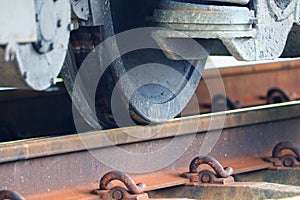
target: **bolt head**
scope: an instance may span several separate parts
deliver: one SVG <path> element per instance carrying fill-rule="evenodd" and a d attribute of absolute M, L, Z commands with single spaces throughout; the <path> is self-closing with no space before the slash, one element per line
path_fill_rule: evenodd
<path fill-rule="evenodd" d="M 209 174 L 205 173 L 206 174 L 203 174 L 201 178 L 201 182 L 205 183 L 209 183 L 210 182 L 210 178 Z"/>
<path fill-rule="evenodd" d="M 293 165 L 293 160 L 291 158 L 287 158 L 283 160 L 283 165 L 286 167 L 292 167 Z"/>
<path fill-rule="evenodd" d="M 57 28 L 60 28 L 62 26 L 62 22 L 59 18 L 59 20 L 57 20 Z"/>
<path fill-rule="evenodd" d="M 112 195 L 113 198 L 117 200 L 121 200 L 123 197 L 123 195 L 121 191 L 114 191 Z"/>

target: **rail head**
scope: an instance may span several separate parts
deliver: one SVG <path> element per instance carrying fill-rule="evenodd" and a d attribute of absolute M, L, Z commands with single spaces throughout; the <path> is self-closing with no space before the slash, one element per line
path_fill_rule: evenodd
<path fill-rule="evenodd" d="M 212 120 L 217 121 L 219 120 L 224 122 L 222 129 L 246 126 L 296 118 L 300 118 L 300 101 L 290 102 L 271 105 L 240 109 L 222 112 L 185 117 L 168 121 L 163 124 L 159 124 L 154 126 L 136 127 L 129 127 L 116 129 L 97 131 L 66 136 L 44 138 L 4 143 L 0 144 L 0 164 L 4 163 L 57 155 L 69 153 L 109 147 L 124 144 L 130 144 L 138 142 L 168 138 L 176 136 L 181 136 L 195 134 L 194 126 L 198 124 L 197 134 L 206 133 L 209 128 L 211 132 L 216 129 L 210 126 Z M 135 137 L 127 133 L 139 133 L 144 137 Z M 153 129 L 160 130 L 157 134 L 153 135 Z M 216 130 L 220 129 L 218 126 Z"/>

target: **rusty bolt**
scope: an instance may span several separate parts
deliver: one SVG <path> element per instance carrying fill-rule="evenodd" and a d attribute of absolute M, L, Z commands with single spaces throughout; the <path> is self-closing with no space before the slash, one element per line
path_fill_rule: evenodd
<path fill-rule="evenodd" d="M 286 167 L 292 167 L 294 162 L 293 161 L 291 158 L 287 158 L 283 160 L 283 165 Z"/>
<path fill-rule="evenodd" d="M 210 178 L 209 174 L 206 173 L 202 175 L 204 176 L 201 177 L 201 181 L 204 183 L 209 183 L 210 182 Z"/>
<path fill-rule="evenodd" d="M 39 15 L 37 14 L 35 14 L 35 18 L 36 22 L 39 22 Z"/>
<path fill-rule="evenodd" d="M 123 195 L 121 191 L 117 190 L 118 191 L 114 191 L 114 193 L 112 195 L 113 198 L 119 200 L 121 200 L 123 197 Z"/>

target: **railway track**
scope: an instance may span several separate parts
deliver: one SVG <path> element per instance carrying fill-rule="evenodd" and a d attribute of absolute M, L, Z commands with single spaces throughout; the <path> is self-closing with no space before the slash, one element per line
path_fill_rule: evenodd
<path fill-rule="evenodd" d="M 299 79 L 297 75 L 300 73 L 300 62 L 298 58 L 293 60 L 284 60 L 279 62 L 261 63 L 242 66 L 229 67 L 225 68 L 209 69 L 204 71 L 202 79 L 196 91 L 197 98 L 199 101 L 199 108 L 202 113 L 211 112 L 211 106 L 213 103 L 218 104 L 225 104 L 229 110 L 231 109 L 242 108 L 260 105 L 291 101 L 300 99 Z M 211 94 L 212 92 L 208 90 L 207 84 L 218 91 L 218 83 L 219 75 L 221 75 L 226 94 L 223 94 L 222 91 Z M 188 114 L 199 114 L 189 110 L 184 110 Z"/>
<path fill-rule="evenodd" d="M 90 192 L 99 188 L 100 177 L 113 170 L 124 171 L 131 175 L 136 182 L 142 182 L 147 185 L 143 192 L 149 193 L 150 197 L 172 197 L 176 198 L 183 197 L 194 199 L 200 199 L 201 195 L 206 198 L 212 188 L 220 190 L 220 194 L 235 199 L 239 199 L 237 195 L 233 190 L 240 191 L 253 189 L 254 193 L 249 196 L 267 194 L 267 190 L 273 194 L 265 197 L 276 198 L 300 195 L 300 186 L 280 186 L 269 183 L 267 184 L 236 182 L 223 185 L 201 185 L 188 187 L 191 179 L 182 176 L 185 172 L 189 172 L 190 163 L 195 157 L 207 155 L 216 159 L 224 166 L 230 166 L 233 170 L 233 176 L 238 176 L 249 172 L 265 170 L 269 173 L 270 169 L 274 168 L 272 162 L 265 160 L 272 157 L 273 148 L 282 141 L 292 141 L 296 146 L 296 156 L 300 143 L 299 131 L 300 127 L 300 105 L 298 101 L 236 110 L 188 117 L 172 120 L 160 125 L 131 127 L 99 131 L 74 135 L 36 139 L 16 142 L 0 145 L 0 171 L 1 189 L 7 189 L 17 191 L 28 199 L 100 199 L 99 195 Z M 274 172 L 282 170 L 294 174 L 289 177 L 299 185 L 299 170 L 296 163 L 293 168 L 279 167 Z M 288 176 L 283 180 L 277 177 L 278 181 L 282 183 L 289 180 Z M 195 197 L 198 189 L 198 198 Z"/>
<path fill-rule="evenodd" d="M 275 103 L 292 101 L 300 99 L 300 90 L 298 86 L 300 83 L 298 76 L 300 73 L 300 59 L 294 59 L 292 60 L 285 60 L 278 62 L 265 63 L 214 69 L 208 69 L 204 71 L 203 76 L 196 91 L 197 105 L 193 102 L 189 103 L 182 112 L 180 116 L 188 116 L 212 112 L 213 103 L 217 112 L 219 107 L 228 110 Z M 1 111 L 0 120 L 0 129 L 2 133 L 0 141 L 12 141 L 18 139 L 25 139 L 50 135 L 56 135 L 71 134 L 75 132 L 76 128 L 73 122 L 72 115 L 72 103 L 63 84 L 59 84 L 44 92 L 21 90 L 0 91 L 0 107 Z M 225 93 L 219 90 L 218 85 L 220 83 L 224 84 Z M 215 91 L 209 91 L 207 86 L 208 84 Z M 94 130 L 87 126 L 86 130 Z M 196 105 L 199 109 L 193 109 Z"/>
<path fill-rule="evenodd" d="M 299 59 L 273 63 L 204 71 L 206 60 L 211 55 L 230 55 L 239 60 L 249 61 L 270 60 L 282 57 L 298 57 L 300 0 L 279 1 L 275 0 L 226 0 L 198 1 L 184 0 L 152 1 L 142 0 L 138 2 L 110 0 L 87 1 L 23 0 L 23 2 L 5 1 L 0 8 L 2 30 L 0 34 L 0 86 L 16 88 L 0 93 L 0 200 L 71 199 L 131 200 L 202 199 L 272 199 L 290 198 L 300 199 L 300 151 L 299 122 L 300 118 Z M 60 74 L 65 84 L 55 85 Z M 18 89 L 48 90 L 44 92 L 23 91 Z"/>
<path fill-rule="evenodd" d="M 136 194 L 132 191 L 115 191 L 125 199 L 181 198 L 198 199 L 214 199 L 216 189 L 221 199 L 245 199 L 241 195 L 245 193 L 250 194 L 248 199 L 277 198 L 300 195 L 299 159 L 300 134 L 300 101 L 296 101 L 300 94 L 298 76 L 300 69 L 299 60 L 291 60 L 277 63 L 263 64 L 214 70 L 206 70 L 196 93 L 201 114 L 190 108 L 191 102 L 184 111 L 182 116 L 163 124 L 122 128 L 98 131 L 87 129 L 87 133 L 67 135 L 79 129 L 70 121 L 71 103 L 64 89 L 61 85 L 45 93 L 16 90 L 11 90 L 0 95 L 1 118 L 9 122 L 4 124 L 14 124 L 18 126 L 8 128 L 4 126 L 1 130 L 8 133 L 17 130 L 10 138 L 1 138 L 9 141 L 0 143 L 0 190 L 9 190 L 16 191 L 28 199 L 102 199 L 110 199 L 110 190 L 98 190 L 100 178 L 113 170 L 118 170 L 117 174 L 108 174 L 113 177 L 125 173 L 137 183 L 145 183 L 146 186 L 140 194 Z M 206 174 L 202 178 L 189 173 L 191 161 L 198 157 L 197 163 L 201 164 L 201 170 L 212 170 L 206 163 L 214 162 L 212 166 L 219 165 L 231 167 L 234 171 L 228 174 L 220 168 L 216 168 L 224 177 L 217 173 L 217 178 Z M 291 151 L 284 150 L 282 153 L 294 155 L 281 163 L 278 158 L 271 158 L 273 149 L 279 143 L 284 141 L 292 142 L 294 146 Z M 216 73 L 221 74 L 226 92 L 225 97 L 218 93 L 210 94 L 206 85 L 215 83 Z M 212 112 L 211 108 L 215 102 L 228 111 Z M 215 184 L 193 183 L 194 179 L 211 181 Z M 17 117 L 9 114 L 12 109 L 24 114 Z M 24 133 L 28 133 L 26 138 L 17 138 Z M 28 112 L 29 118 L 21 117 Z M 35 122 L 39 123 L 34 126 L 29 125 Z M 222 97 L 215 101 L 216 96 Z M 279 186 L 273 183 L 285 184 Z M 113 181 L 112 187 L 117 183 Z M 275 89 L 275 93 L 269 93 Z"/>
<path fill-rule="evenodd" d="M 42 92 L 26 90 L 12 90 L 0 91 L 0 108 L 1 112 L 0 117 L 0 130 L 1 134 L 0 138 L 0 142 L 12 141 L 16 140 L 55 135 L 69 134 L 75 132 L 72 115 L 72 103 L 62 83 L 59 83 L 48 90 Z"/>

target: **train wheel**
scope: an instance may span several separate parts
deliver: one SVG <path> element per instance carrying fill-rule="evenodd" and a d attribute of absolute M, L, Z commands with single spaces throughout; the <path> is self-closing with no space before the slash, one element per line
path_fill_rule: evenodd
<path fill-rule="evenodd" d="M 35 2 L 36 29 L 37 35 L 37 41 L 30 43 L 10 44 L 6 45 L 5 50 L 0 47 L 0 85 L 3 86 L 23 88 L 31 88 L 37 90 L 44 90 L 53 84 L 62 67 L 67 50 L 70 32 L 71 16 L 71 7 L 69 1 L 37 0 Z M 15 55 L 14 58 L 9 58 L 10 54 Z M 7 59 L 1 59 L 5 57 Z"/>
<path fill-rule="evenodd" d="M 102 128 L 126 126 L 140 124 L 159 123 L 175 117 L 180 113 L 191 98 L 200 80 L 202 71 L 208 54 L 203 55 L 202 59 L 194 61 L 180 60 L 171 60 L 166 57 L 162 50 L 158 49 L 140 49 L 123 54 L 109 66 L 101 77 L 94 100 L 95 104 L 97 120 L 89 105 L 83 106 L 84 94 L 89 93 L 89 87 L 87 86 L 74 96 L 73 101 L 79 111 L 90 125 L 97 128 L 99 122 Z M 156 5 L 155 1 L 111 1 L 105 20 L 105 25 L 97 30 L 90 28 L 82 28 L 72 33 L 71 38 L 73 46 L 69 51 L 63 73 L 68 90 L 71 91 L 75 80 L 78 67 L 87 53 L 83 52 L 86 46 L 94 47 L 104 39 L 108 37 L 130 29 L 153 26 L 152 24 L 145 21 L 147 15 L 150 15 Z M 150 38 L 154 41 L 150 32 L 136 37 L 134 42 L 141 42 Z M 135 67 L 146 65 L 149 69 L 134 73 Z M 128 92 L 130 84 L 126 84 L 128 81 L 138 86 L 132 93 Z M 129 72 L 133 72 L 122 85 L 117 85 L 118 81 L 130 74 Z M 87 37 L 89 41 L 94 40 L 93 44 L 87 45 L 85 38 L 82 42 L 78 42 L 83 37 Z M 115 88 L 118 88 L 118 94 L 112 98 Z M 178 93 L 184 93 L 184 95 L 178 97 Z M 159 67 L 160 64 L 167 67 Z M 75 46 L 80 44 L 81 48 Z M 128 8 L 129 3 L 132 7 Z M 78 53 L 77 49 L 81 49 Z"/>

